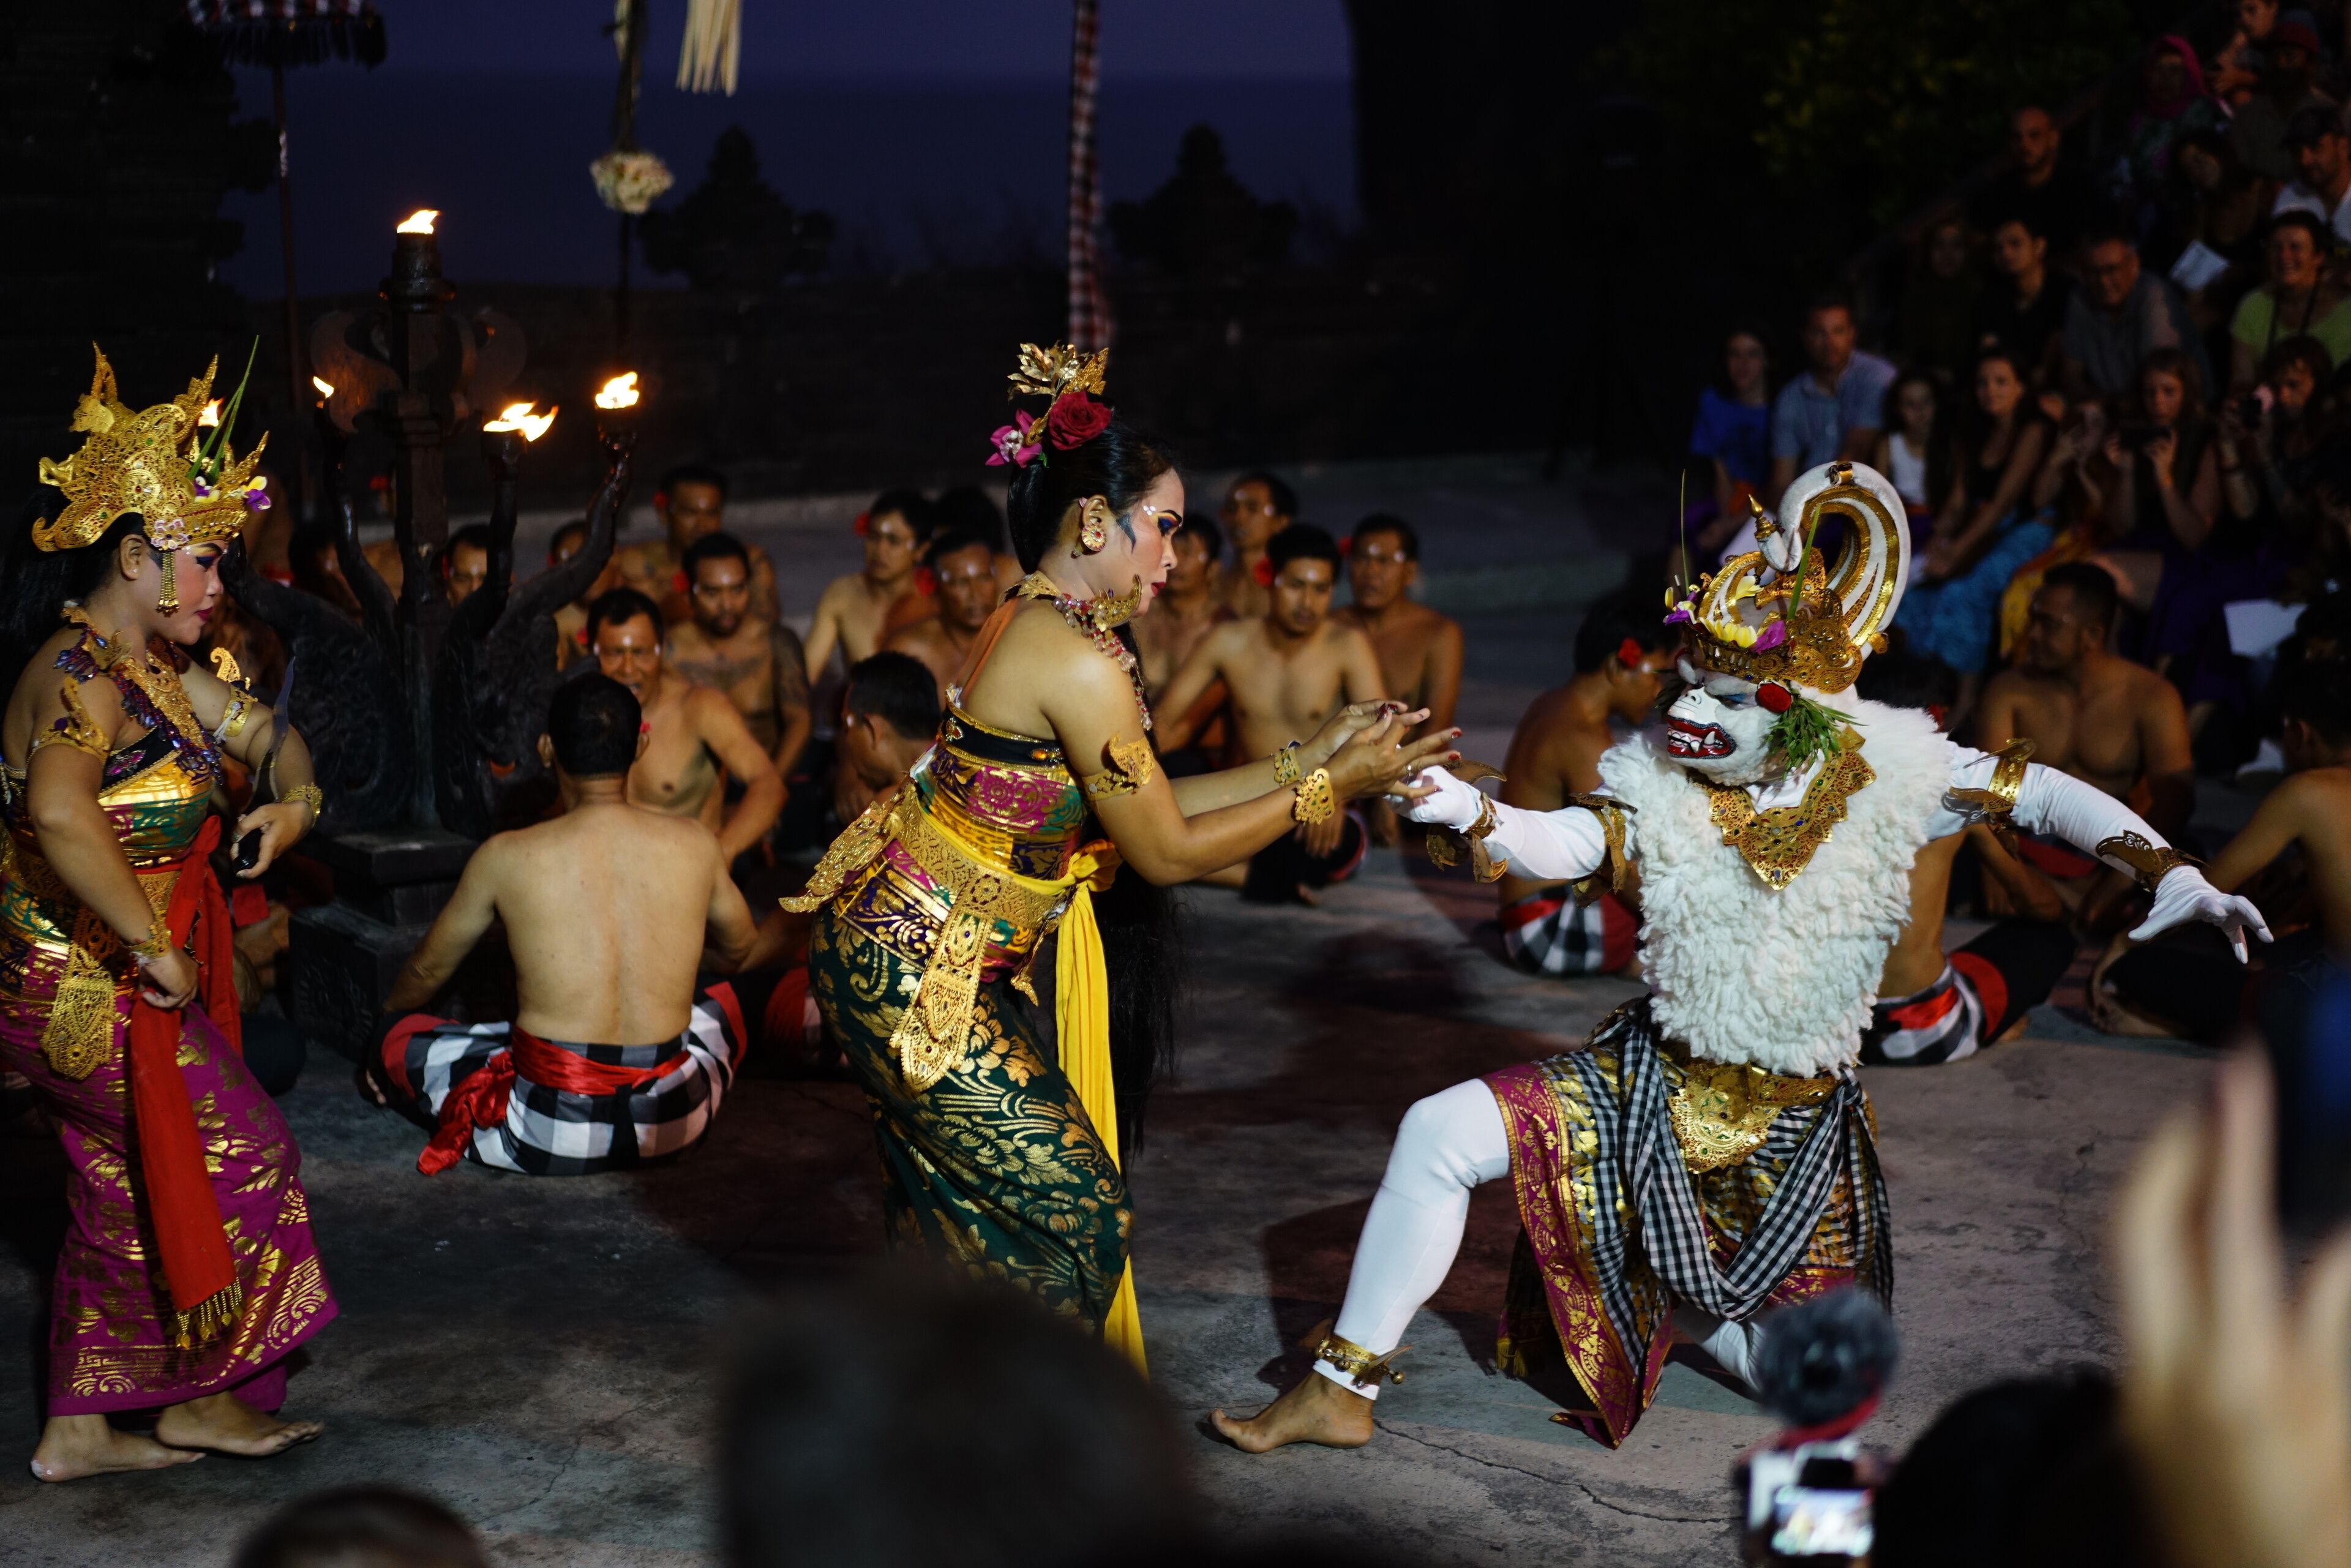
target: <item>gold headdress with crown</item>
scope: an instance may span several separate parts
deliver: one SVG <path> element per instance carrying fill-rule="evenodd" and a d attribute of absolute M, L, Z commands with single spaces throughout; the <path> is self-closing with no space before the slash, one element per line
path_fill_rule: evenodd
<path fill-rule="evenodd" d="M 1670 621 L 1688 623 L 1692 661 L 1713 672 L 1833 694 L 1850 688 L 1868 654 L 1880 650 L 1908 576 L 1910 550 L 1907 519 L 1898 496 L 1882 476 L 1864 465 L 1837 462 L 1813 469 L 1791 485 L 1781 515 L 1795 508 L 1796 526 L 1786 533 L 1752 501 L 1760 548 L 1727 561 L 1685 595 L 1669 594 Z M 1813 542 L 1822 524 L 1833 517 L 1844 518 L 1846 537 L 1834 565 L 1826 565 Z"/>
<path fill-rule="evenodd" d="M 267 506 L 264 480 L 253 476 L 267 437 L 238 458 L 226 439 L 235 407 L 214 427 L 204 421 L 218 359 L 176 399 L 135 412 L 119 400 L 114 371 L 102 350 L 94 348 L 96 367 L 90 390 L 78 402 L 70 429 L 86 436 L 79 449 L 65 460 L 40 459 L 38 479 L 62 491 L 68 503 L 57 517 L 34 525 L 34 543 L 46 552 L 82 548 L 99 539 L 120 517 L 135 512 L 142 518 L 145 535 L 158 549 L 170 551 L 238 536 L 249 510 Z"/>

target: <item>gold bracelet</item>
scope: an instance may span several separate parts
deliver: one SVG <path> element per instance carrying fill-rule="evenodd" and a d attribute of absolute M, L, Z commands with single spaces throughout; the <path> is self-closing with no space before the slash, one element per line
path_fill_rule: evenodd
<path fill-rule="evenodd" d="M 1327 768 L 1318 768 L 1297 784 L 1292 813 L 1298 822 L 1304 825 L 1320 823 L 1332 816 L 1336 809 L 1336 800 Z"/>
<path fill-rule="evenodd" d="M 1293 740 L 1273 754 L 1274 775 L 1278 787 L 1299 785 L 1304 776 L 1298 754 L 1301 743 Z"/>
<path fill-rule="evenodd" d="M 1331 1333 L 1325 1334 L 1314 1349 L 1316 1359 L 1327 1362 L 1359 1387 L 1378 1385 L 1382 1382 L 1402 1383 L 1405 1375 L 1392 1364 L 1396 1357 L 1413 1347 L 1401 1344 L 1384 1354 L 1374 1355 L 1364 1347 Z"/>
<path fill-rule="evenodd" d="M 313 825 L 319 821 L 323 810 L 323 790 L 314 782 L 298 786 L 287 791 L 281 799 L 281 803 L 300 803 L 309 807 Z"/>
<path fill-rule="evenodd" d="M 152 912 L 149 936 L 142 941 L 126 946 L 135 960 L 143 967 L 159 960 L 172 950 L 172 945 L 166 918 L 162 911 Z"/>
<path fill-rule="evenodd" d="M 2130 867 L 2141 890 L 2153 894 L 2165 875 L 2182 865 L 2192 867 L 2199 863 L 2168 846 L 2157 846 L 2133 831 L 2102 840 L 2093 853 L 2102 861 L 2109 857 Z"/>

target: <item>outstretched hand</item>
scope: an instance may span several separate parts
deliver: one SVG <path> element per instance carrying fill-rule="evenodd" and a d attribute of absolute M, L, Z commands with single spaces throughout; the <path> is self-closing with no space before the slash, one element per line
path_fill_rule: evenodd
<path fill-rule="evenodd" d="M 1413 822 L 1464 830 L 1478 821 L 1486 796 L 1475 787 L 1441 767 L 1424 768 L 1410 788 L 1394 792 L 1396 798 L 1410 804 L 1405 814 Z"/>
<path fill-rule="evenodd" d="M 1348 741 L 1384 717 L 1401 716 L 1406 731 L 1429 716 L 1426 708 L 1407 713 L 1404 704 L 1390 698 L 1350 704 L 1335 712 L 1301 749 L 1306 754 L 1302 760 L 1308 769 L 1326 766 Z"/>
<path fill-rule="evenodd" d="M 1350 737 L 1326 762 L 1334 793 L 1340 800 L 1353 800 L 1374 794 L 1395 793 L 1406 800 L 1416 800 L 1423 791 L 1418 785 L 1399 787 L 1400 781 L 1419 772 L 1427 763 L 1458 759 L 1452 748 L 1461 732 L 1457 728 L 1446 729 L 1415 742 L 1406 739 L 1416 716 L 1408 713 L 1390 712 L 1380 715 Z"/>
<path fill-rule="evenodd" d="M 2165 874 L 2159 883 L 2147 918 L 2127 935 L 2131 942 L 2141 942 L 2195 919 L 2221 927 L 2241 963 L 2248 961 L 2247 931 L 2255 934 L 2265 944 L 2273 939 L 2260 911 L 2245 898 L 2220 893 L 2193 866 L 2179 866 Z"/>

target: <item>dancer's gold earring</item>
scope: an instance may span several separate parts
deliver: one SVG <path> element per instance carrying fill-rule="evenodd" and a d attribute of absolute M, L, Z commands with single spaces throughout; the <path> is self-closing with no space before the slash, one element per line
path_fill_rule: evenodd
<path fill-rule="evenodd" d="M 1100 512 L 1090 510 L 1083 514 L 1079 538 L 1080 549 L 1072 554 L 1092 554 L 1101 552 L 1107 545 L 1107 521 Z"/>
<path fill-rule="evenodd" d="M 157 555 L 161 576 L 161 587 L 156 607 L 159 612 L 168 615 L 177 613 L 181 607 L 176 587 L 174 567 L 174 552 L 158 550 Z"/>

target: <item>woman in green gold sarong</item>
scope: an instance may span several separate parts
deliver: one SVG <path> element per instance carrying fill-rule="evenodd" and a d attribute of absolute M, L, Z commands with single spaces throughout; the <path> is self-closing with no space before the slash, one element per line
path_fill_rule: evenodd
<path fill-rule="evenodd" d="M 999 429 L 991 463 L 1013 466 L 1008 506 L 1014 545 L 1029 575 L 978 634 L 931 750 L 831 846 L 794 909 L 819 910 L 809 956 L 814 996 L 874 1106 L 892 1235 L 1092 1322 L 1142 1365 L 1142 1341 L 1127 1258 L 1132 1219 L 1119 1159 L 1166 1031 L 1164 903 L 1131 883 L 1093 906 L 1119 873 L 1167 886 L 1231 865 L 1352 799 L 1384 791 L 1450 746 L 1458 731 L 1404 743 L 1418 716 L 1377 704 L 1341 711 L 1317 735 L 1237 769 L 1173 782 L 1159 772 L 1134 650 L 1117 628 L 1148 608 L 1168 572 L 1184 491 L 1168 454 L 1119 423 L 1097 398 L 1105 355 L 1024 346 L 1015 390 L 1049 399 L 1046 414 Z M 1041 1018 L 1036 967 L 1051 936 L 1053 1022 Z"/>

